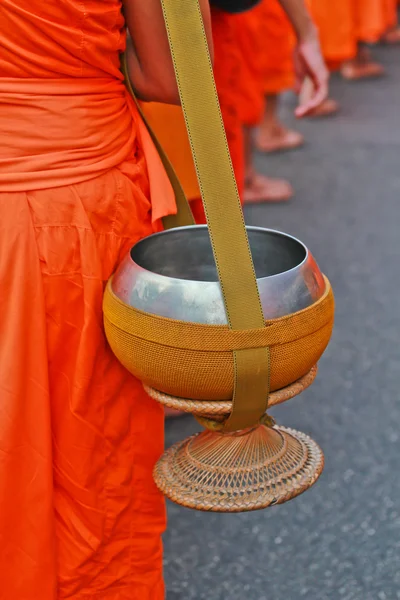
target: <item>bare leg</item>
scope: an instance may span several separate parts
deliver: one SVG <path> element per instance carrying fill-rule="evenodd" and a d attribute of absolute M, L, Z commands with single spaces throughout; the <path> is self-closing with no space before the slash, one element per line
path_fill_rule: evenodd
<path fill-rule="evenodd" d="M 245 186 L 243 199 L 245 204 L 268 202 L 279 202 L 286 201 L 293 196 L 293 190 L 291 186 L 286 180 L 267 177 L 261 174 L 256 172 L 253 164 L 252 153 L 253 148 L 252 137 L 252 128 L 244 127 L 245 153 Z"/>
<path fill-rule="evenodd" d="M 286 128 L 280 121 L 278 116 L 279 94 L 271 94 L 266 96 L 266 104 L 263 122 L 260 126 L 255 142 L 257 149 L 263 152 L 275 152 L 289 150 L 297 148 L 304 144 L 304 138 L 299 132 Z"/>

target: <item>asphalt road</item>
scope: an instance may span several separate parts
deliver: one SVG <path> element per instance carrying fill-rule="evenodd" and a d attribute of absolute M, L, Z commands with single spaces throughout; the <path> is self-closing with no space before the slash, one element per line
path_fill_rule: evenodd
<path fill-rule="evenodd" d="M 388 76 L 379 82 L 347 83 L 334 78 L 331 92 L 342 103 L 342 112 L 336 119 L 295 124 L 306 136 L 308 144 L 300 151 L 269 157 L 257 156 L 257 164 L 265 174 L 288 177 L 296 188 L 296 197 L 289 205 L 259 205 L 246 210 L 247 222 L 290 232 L 306 243 L 333 284 L 337 302 L 336 325 L 331 345 L 321 361 L 319 375 L 313 386 L 298 398 L 272 411 L 279 423 L 307 432 L 323 447 L 327 463 L 321 479 L 312 490 L 285 505 L 253 513 L 230 515 L 200 513 L 169 504 L 169 527 L 165 537 L 165 571 L 169 600 L 400 600 L 400 202 L 400 49 L 386 48 L 377 53 L 388 68 Z M 167 422 L 167 446 L 199 429 L 191 416 Z M 286 121 L 293 124 L 290 98 L 282 109 Z"/>

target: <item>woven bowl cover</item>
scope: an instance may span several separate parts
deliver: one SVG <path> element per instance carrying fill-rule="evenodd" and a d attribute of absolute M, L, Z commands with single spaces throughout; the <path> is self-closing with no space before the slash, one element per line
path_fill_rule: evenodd
<path fill-rule="evenodd" d="M 249 432 L 238 432 L 231 434 L 220 434 L 208 431 L 196 435 L 176 444 L 167 450 L 155 466 L 154 479 L 161 492 L 174 502 L 187 507 L 199 510 L 221 512 L 240 512 L 260 509 L 285 502 L 304 492 L 315 483 L 323 470 L 324 462 L 323 453 L 317 444 L 305 434 L 281 427 L 270 428 L 259 426 Z"/>
<path fill-rule="evenodd" d="M 270 391 L 274 391 L 285 387 L 304 376 L 316 364 L 323 353 L 331 337 L 334 315 L 334 299 L 330 284 L 326 279 L 326 291 L 322 298 L 306 309 L 282 318 L 267 321 L 264 329 L 249 331 L 232 331 L 226 326 L 207 325 L 177 321 L 138 311 L 119 300 L 112 291 L 112 281 L 108 284 L 104 298 L 104 321 L 106 334 L 112 350 L 123 365 L 147 386 L 173 396 L 202 400 L 230 400 L 233 396 L 234 369 L 233 350 L 269 346 L 271 359 Z"/>

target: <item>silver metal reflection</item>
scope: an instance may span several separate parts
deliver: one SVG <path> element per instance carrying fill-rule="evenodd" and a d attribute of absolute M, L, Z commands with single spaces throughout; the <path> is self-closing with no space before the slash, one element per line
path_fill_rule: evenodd
<path fill-rule="evenodd" d="M 192 226 L 168 230 L 148 237 L 135 245 L 119 267 L 113 278 L 112 288 L 117 297 L 130 306 L 152 314 L 184 321 L 209 324 L 226 324 L 227 320 L 210 241 L 207 226 Z M 260 296 L 265 318 L 272 319 L 284 316 L 306 308 L 321 298 L 325 290 L 325 281 L 312 255 L 300 241 L 289 235 L 277 231 L 248 226 L 247 230 L 255 268 Z M 231 253 L 235 254 L 234 239 Z"/>

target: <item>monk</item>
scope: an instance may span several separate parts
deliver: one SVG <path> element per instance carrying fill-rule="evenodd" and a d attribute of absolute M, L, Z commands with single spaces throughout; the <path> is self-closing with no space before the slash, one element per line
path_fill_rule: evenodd
<path fill-rule="evenodd" d="M 165 504 L 152 479 L 152 469 L 163 448 L 163 410 L 144 393 L 143 386 L 117 362 L 106 342 L 102 322 L 103 286 L 134 242 L 160 228 L 160 219 L 176 210 L 173 195 L 156 152 L 122 81 L 119 56 L 126 47 L 125 23 L 119 0 L 45 0 L 6 0 L 0 3 L 0 383 L 1 394 L 0 413 L 0 568 L 1 596 L 11 600 L 124 600 L 164 600 L 165 594 L 162 572 L 162 536 L 165 526 Z M 130 76 L 137 94 L 143 99 L 174 104 L 179 101 L 159 0 L 124 0 L 124 10 L 132 41 L 127 49 Z M 208 2 L 201 0 L 206 30 L 211 43 Z"/>
<path fill-rule="evenodd" d="M 255 138 L 255 145 L 258 150 L 266 153 L 290 150 L 300 147 L 304 142 L 304 137 L 299 132 L 286 127 L 279 118 L 279 101 L 282 93 L 293 88 L 295 83 L 293 56 L 295 41 L 293 29 L 286 14 L 277 0 L 263 0 L 260 6 L 259 17 L 259 32 L 260 38 L 263 42 L 262 51 L 260 55 L 260 69 L 262 77 L 262 86 L 265 97 L 264 115 Z"/>
<path fill-rule="evenodd" d="M 293 194 L 292 186 L 285 180 L 268 178 L 257 172 L 252 161 L 253 138 L 254 130 L 262 122 L 264 111 L 264 81 L 260 57 L 263 57 L 264 45 L 268 43 L 260 26 L 262 12 L 265 8 L 262 3 L 252 10 L 236 17 L 237 37 L 241 51 L 245 81 L 239 88 L 241 103 L 241 118 L 244 126 L 246 167 L 245 168 L 246 182 L 244 194 L 244 203 L 277 202 L 288 200 Z M 297 40 L 294 50 L 295 87 L 299 89 L 307 76 L 313 81 L 313 90 L 311 96 L 301 101 L 296 110 L 296 115 L 300 117 L 310 114 L 326 98 L 328 89 L 328 73 L 323 60 L 319 44 L 318 33 L 304 2 L 296 0 L 280 0 L 280 4 L 285 12 L 294 30 Z"/>
<path fill-rule="evenodd" d="M 254 167 L 253 160 L 254 131 L 260 124 L 263 118 L 265 102 L 263 79 L 261 64 L 265 41 L 262 37 L 260 29 L 262 4 L 258 4 L 253 10 L 237 15 L 235 22 L 235 36 L 240 52 L 240 72 L 241 78 L 237 86 L 238 108 L 240 120 L 243 128 L 245 160 L 245 184 L 243 198 L 245 204 L 251 204 L 261 202 L 278 202 L 288 200 L 293 194 L 292 186 L 286 180 L 268 177 L 258 172 Z"/>
<path fill-rule="evenodd" d="M 250 6 L 253 2 L 235 2 L 228 0 L 212 0 L 212 24 L 215 58 L 214 73 L 229 147 L 238 186 L 242 201 L 247 202 L 288 200 L 294 192 L 287 181 L 263 176 L 255 171 L 252 164 L 252 136 L 251 129 L 263 120 L 265 94 L 262 68 L 260 69 L 259 57 L 271 53 L 269 64 L 273 65 L 274 45 L 266 40 L 264 30 L 260 35 L 259 18 L 266 6 L 262 4 L 240 14 L 235 14 L 234 7 L 240 4 Z M 298 116 L 311 113 L 322 101 L 326 94 L 328 75 L 321 57 L 317 33 L 304 3 L 297 0 L 279 0 L 291 24 L 285 23 L 288 32 L 292 27 L 299 42 L 294 48 L 296 59 L 296 78 L 294 73 L 280 76 L 280 85 L 286 85 L 282 78 L 286 77 L 287 84 L 295 80 L 302 83 L 308 73 L 316 85 L 311 96 L 301 103 L 296 112 Z M 146 115 L 171 159 L 179 176 L 184 184 L 197 223 L 205 223 L 205 217 L 200 198 L 192 196 L 197 186 L 194 169 L 188 165 L 189 149 L 187 137 L 184 131 L 182 116 L 171 107 L 150 106 L 144 108 Z M 179 123 L 179 135 L 170 136 L 172 123 Z M 286 65 L 284 71 L 290 72 Z M 281 9 L 280 16 L 284 17 Z"/>
<path fill-rule="evenodd" d="M 353 59 L 357 53 L 357 41 L 354 34 L 353 11 L 352 0 L 337 0 L 333 3 L 326 0 L 309 0 L 310 9 L 319 32 L 322 51 L 327 65 L 331 71 L 338 70 L 345 61 Z"/>
<path fill-rule="evenodd" d="M 391 12 L 389 3 L 395 0 L 337 0 L 331 3 L 324 0 L 310 0 L 310 7 L 312 14 L 320 33 L 321 44 L 326 62 L 331 70 L 339 70 L 344 78 L 348 80 L 357 80 L 378 77 L 384 74 L 384 67 L 373 60 L 371 54 L 365 45 L 377 42 L 393 22 L 393 9 Z"/>
<path fill-rule="evenodd" d="M 352 30 L 357 46 L 356 55 L 352 58 L 345 61 L 341 68 L 341 74 L 346 80 L 353 81 L 379 77 L 384 75 L 385 71 L 383 65 L 373 59 L 367 44 L 373 44 L 379 41 L 379 40 L 388 28 L 388 14 L 386 8 L 386 0 L 351 0 L 352 12 Z"/>

